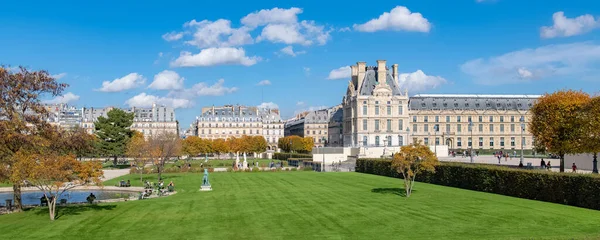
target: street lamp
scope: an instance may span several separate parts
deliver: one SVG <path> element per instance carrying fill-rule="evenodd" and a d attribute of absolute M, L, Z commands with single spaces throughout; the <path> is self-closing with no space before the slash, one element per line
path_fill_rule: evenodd
<path fill-rule="evenodd" d="M 474 163 L 473 156 L 473 140 L 472 133 L 473 123 L 470 119 L 469 121 L 469 130 L 471 138 L 470 147 L 470 162 L 473 163 Z"/>
<path fill-rule="evenodd" d="M 434 125 L 434 146 L 435 156 L 437 156 L 437 133 L 439 129 L 439 125 L 435 124 L 437 125 Z"/>
<path fill-rule="evenodd" d="M 322 148 L 323 156 L 322 163 L 322 167 L 321 171 L 324 172 L 325 172 L 325 163 L 324 165 L 325 159 L 325 153 L 324 148 L 326 139 L 324 138 L 326 137 L 322 137 L 323 145 L 323 150 Z"/>
<path fill-rule="evenodd" d="M 521 116 L 520 120 L 521 124 L 521 150 L 520 163 L 519 165 L 520 167 L 523 166 L 523 161 L 524 157 L 523 153 L 524 143 L 523 138 L 523 134 L 525 126 L 525 121 L 524 116 Z"/>

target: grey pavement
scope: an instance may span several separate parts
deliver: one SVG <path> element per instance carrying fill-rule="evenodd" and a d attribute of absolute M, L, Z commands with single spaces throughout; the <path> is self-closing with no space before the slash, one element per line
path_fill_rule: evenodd
<path fill-rule="evenodd" d="M 498 158 L 491 155 L 481 155 L 479 156 L 474 156 L 473 159 L 474 163 L 493 164 L 497 165 L 512 166 L 518 166 L 520 161 L 520 157 L 515 157 L 506 159 L 503 156 L 499 162 Z M 470 157 L 464 157 L 458 155 L 455 157 L 439 157 L 439 160 L 445 162 L 457 162 L 470 163 Z M 555 172 L 559 172 L 560 159 L 543 158 L 546 163 L 550 162 L 552 166 L 551 171 Z M 541 162 L 542 158 L 524 158 L 523 165 L 527 167 L 528 163 L 535 167 L 539 167 Z M 570 165 L 565 165 L 565 172 L 572 172 Z M 587 170 L 578 170 L 577 173 L 591 173 L 591 171 Z"/>

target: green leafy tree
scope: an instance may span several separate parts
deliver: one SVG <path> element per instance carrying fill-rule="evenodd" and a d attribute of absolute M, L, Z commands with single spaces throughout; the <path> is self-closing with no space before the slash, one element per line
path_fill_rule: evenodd
<path fill-rule="evenodd" d="M 438 159 L 428 146 L 422 145 L 420 142 L 405 146 L 402 146 L 400 152 L 395 154 L 392 163 L 392 168 L 403 176 L 405 189 L 406 193 L 406 197 L 410 197 L 414 186 L 416 175 L 425 171 L 434 172 L 436 167 L 439 163 Z"/>
<path fill-rule="evenodd" d="M 99 138 L 98 147 L 99 152 L 104 156 L 108 156 L 113 158 L 113 163 L 116 167 L 118 157 L 125 155 L 126 147 L 129 140 L 132 137 L 133 131 L 129 129 L 133 122 L 134 114 L 132 113 L 127 113 L 120 109 L 112 109 L 107 114 L 107 118 L 100 116 L 95 124 L 96 136 Z"/>
<path fill-rule="evenodd" d="M 537 145 L 544 146 L 546 150 L 559 156 L 560 158 L 560 172 L 564 172 L 564 158 L 565 154 L 573 154 L 585 152 L 585 148 L 583 142 L 586 129 L 581 126 L 585 126 L 581 113 L 584 107 L 590 100 L 590 96 L 586 93 L 580 91 L 566 90 L 562 90 L 550 94 L 546 94 L 537 100 L 531 109 L 532 118 L 529 127 L 530 131 L 535 138 Z"/>

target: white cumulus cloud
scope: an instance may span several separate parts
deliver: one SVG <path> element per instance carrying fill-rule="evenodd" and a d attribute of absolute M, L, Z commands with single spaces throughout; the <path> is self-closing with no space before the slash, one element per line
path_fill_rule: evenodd
<path fill-rule="evenodd" d="M 169 32 L 171 33 L 166 33 L 162 35 L 162 38 L 167 41 L 175 41 L 181 39 L 183 37 L 183 33 L 181 32 Z"/>
<path fill-rule="evenodd" d="M 58 73 L 60 74 L 51 75 L 51 77 L 57 80 L 58 80 L 68 75 L 66 74 L 68 73 Z"/>
<path fill-rule="evenodd" d="M 581 42 L 579 43 L 561 44 L 544 46 L 533 49 L 525 49 L 487 58 L 480 58 L 468 61 L 461 65 L 461 70 L 472 77 L 477 83 L 494 85 L 501 84 L 522 82 L 523 79 L 540 79 L 558 76 L 567 76 L 571 79 L 584 77 L 599 73 L 600 57 L 600 45 L 589 42 Z"/>
<path fill-rule="evenodd" d="M 185 23 L 184 26 L 195 28 L 192 40 L 186 41 L 186 43 L 200 48 L 221 47 L 228 47 L 239 46 L 247 44 L 252 44 L 254 41 L 249 32 L 251 29 L 247 27 L 233 28 L 231 26 L 231 21 L 226 19 L 219 19 L 215 21 L 203 20 L 199 22 L 195 20 Z"/>
<path fill-rule="evenodd" d="M 306 53 L 306 51 L 294 51 L 292 46 L 288 46 L 283 48 L 280 50 L 281 53 L 295 57 L 295 56 Z"/>
<path fill-rule="evenodd" d="M 61 96 L 58 96 L 53 99 L 45 101 L 43 102 L 50 104 L 55 104 L 68 103 L 76 101 L 80 99 L 80 96 L 76 95 L 71 92 L 69 92 Z"/>
<path fill-rule="evenodd" d="M 279 109 L 278 105 L 272 102 L 264 102 L 259 105 L 256 107 L 263 109 Z"/>
<path fill-rule="evenodd" d="M 306 104 L 302 101 L 299 101 L 295 104 L 298 106 L 302 106 Z"/>
<path fill-rule="evenodd" d="M 190 88 L 188 88 L 178 91 L 172 91 L 167 95 L 170 97 L 183 98 L 188 99 L 192 99 L 201 96 L 220 96 L 238 91 L 238 87 L 228 87 L 224 86 L 225 80 L 220 78 L 217 82 L 209 86 L 206 82 L 201 82 L 194 85 Z"/>
<path fill-rule="evenodd" d="M 414 13 L 404 6 L 397 6 L 389 12 L 385 12 L 377 18 L 369 21 L 363 24 L 354 24 L 353 28 L 358 31 L 365 32 L 373 32 L 385 30 L 398 31 L 430 32 L 431 23 L 420 13 Z"/>
<path fill-rule="evenodd" d="M 432 89 L 436 88 L 443 84 L 447 83 L 447 80 L 442 77 L 438 76 L 434 76 L 426 75 L 422 70 L 418 70 L 412 73 L 403 73 L 399 74 L 398 79 L 399 85 L 401 89 L 406 89 L 410 92 L 420 92 L 425 90 Z"/>
<path fill-rule="evenodd" d="M 150 88 L 160 90 L 182 89 L 183 87 L 184 82 L 184 78 L 180 76 L 179 75 L 179 74 L 173 71 L 169 70 L 164 70 L 154 76 L 154 81 L 147 87 Z"/>
<path fill-rule="evenodd" d="M 256 56 L 247 57 L 244 48 L 206 48 L 196 55 L 186 51 L 181 52 L 179 57 L 170 63 L 172 67 L 202 67 L 218 65 L 239 65 L 250 66 L 255 64 L 262 59 Z"/>
<path fill-rule="evenodd" d="M 264 9 L 249 14 L 241 19 L 241 22 L 245 25 L 254 28 L 258 26 L 261 26 L 272 23 L 294 23 L 298 21 L 297 15 L 303 12 L 300 8 L 293 7 L 288 9 L 277 8 L 269 9 Z"/>
<path fill-rule="evenodd" d="M 115 79 L 112 81 L 103 81 L 102 86 L 98 91 L 107 92 L 117 92 L 135 88 L 140 86 L 144 84 L 146 80 L 143 76 L 137 73 L 131 73 L 123 77 Z"/>
<path fill-rule="evenodd" d="M 271 82 L 268 80 L 263 80 L 259 82 L 256 84 L 260 86 L 271 85 Z"/>
<path fill-rule="evenodd" d="M 561 11 L 553 14 L 553 26 L 545 26 L 541 27 L 540 32 L 540 37 L 545 38 L 568 37 L 583 34 L 589 32 L 596 28 L 600 28 L 600 20 L 595 19 L 592 15 L 588 14 L 582 15 L 575 18 L 568 18 L 563 14 L 565 13 Z"/>
<path fill-rule="evenodd" d="M 193 106 L 193 102 L 187 99 L 178 98 L 160 97 L 152 95 L 149 95 L 143 92 L 129 99 L 125 103 L 132 107 L 151 107 L 153 103 L 161 105 L 169 106 L 175 108 L 188 108 Z"/>
<path fill-rule="evenodd" d="M 331 70 L 327 79 L 333 80 L 336 79 L 346 79 L 351 77 L 351 70 L 350 66 L 344 66 L 337 69 Z"/>

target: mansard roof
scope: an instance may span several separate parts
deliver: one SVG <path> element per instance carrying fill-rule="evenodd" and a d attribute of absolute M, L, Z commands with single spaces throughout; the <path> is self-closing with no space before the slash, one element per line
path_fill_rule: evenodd
<path fill-rule="evenodd" d="M 378 80 L 377 67 L 367 67 L 367 71 L 365 72 L 365 76 L 360 89 L 360 95 L 371 95 L 377 84 L 380 84 L 380 78 Z M 399 87 L 390 72 L 386 68 L 386 79 L 383 79 L 387 85 L 392 89 L 392 95 L 402 95 Z"/>
<path fill-rule="evenodd" d="M 494 95 L 456 94 L 419 94 L 409 98 L 409 106 L 410 110 L 511 110 L 526 111 L 530 109 L 538 98 L 542 96 L 538 95 Z"/>

